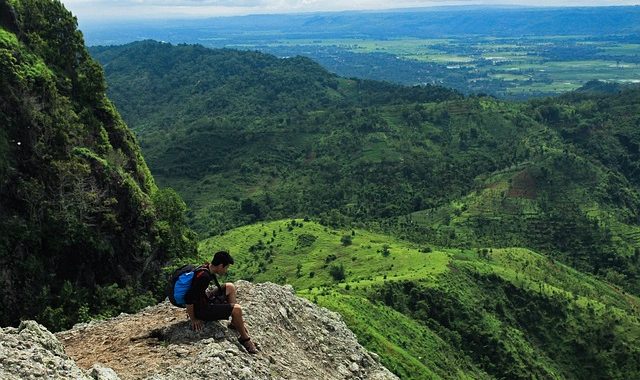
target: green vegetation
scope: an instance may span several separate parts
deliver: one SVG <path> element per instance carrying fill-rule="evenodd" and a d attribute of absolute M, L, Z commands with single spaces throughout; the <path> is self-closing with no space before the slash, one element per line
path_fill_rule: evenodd
<path fill-rule="evenodd" d="M 372 214 L 391 215 L 406 195 L 393 202 L 394 196 L 406 187 L 395 171 L 407 161 L 416 173 L 438 157 L 420 157 L 422 152 L 406 146 L 405 124 L 416 103 L 460 99 L 460 95 L 453 91 L 433 86 L 408 88 L 377 82 L 349 80 L 333 76 L 311 61 L 303 58 L 284 60 L 262 54 L 145 42 L 120 47 L 93 49 L 94 53 L 107 67 L 113 96 L 127 120 L 137 133 L 146 156 L 158 181 L 179 191 L 194 211 L 193 225 L 200 232 L 212 234 L 256 220 L 308 213 L 335 219 L 331 210 L 350 209 L 351 216 Z M 447 184 L 429 185 L 425 178 L 420 178 L 424 199 L 431 190 L 441 193 L 447 190 Z M 163 80 L 179 72 L 192 73 L 191 79 Z M 384 176 L 369 171 L 370 165 L 386 167 Z M 447 118 L 434 108 L 433 118 Z M 416 126 L 416 140 L 424 132 Z M 349 160 L 351 165 L 340 167 L 335 165 Z M 394 189 L 380 188 L 382 181 Z M 158 66 L 157 61 L 165 62 L 164 66 Z M 229 69 L 238 74 L 228 75 Z M 401 206 L 407 212 L 413 209 Z"/>
<path fill-rule="evenodd" d="M 340 313 L 363 345 L 380 355 L 384 364 L 404 379 L 449 378 L 587 378 L 631 378 L 639 376 L 640 300 L 617 287 L 583 274 L 547 257 L 525 249 L 434 249 L 364 230 L 340 231 L 310 221 L 284 220 L 241 227 L 202 241 L 199 247 L 202 261 L 221 246 L 230 249 L 237 261 L 231 277 L 292 284 L 300 295 Z M 315 236 L 312 245 L 299 246 L 299 236 Z M 335 267 L 345 267 L 344 276 L 337 284 L 333 272 Z M 354 238 L 352 244 L 346 247 L 341 241 L 345 233 Z M 386 247 L 390 254 L 382 255 Z"/>
<path fill-rule="evenodd" d="M 162 184 L 176 188 L 191 208 L 190 222 L 197 231 L 208 237 L 251 222 L 305 215 L 330 226 L 369 226 L 419 243 L 468 248 L 521 246 L 538 250 L 575 267 L 609 279 L 635 293 L 640 293 L 639 262 L 635 259 L 640 203 L 638 176 L 638 124 L 639 90 L 589 82 L 583 90 L 563 97 L 520 103 L 503 102 L 487 97 L 462 98 L 457 94 L 438 87 L 404 88 L 386 84 L 343 79 L 330 74 L 303 58 L 280 60 L 262 54 L 145 42 L 117 47 L 94 48 L 93 53 L 106 65 L 114 99 L 138 136 L 152 170 Z"/>
<path fill-rule="evenodd" d="M 132 312 L 163 298 L 159 273 L 163 265 L 175 259 L 195 254 L 195 235 L 187 228 L 185 219 L 186 205 L 174 191 L 157 189 L 134 137 L 104 94 L 106 88 L 101 67 L 88 55 L 74 17 L 57 1 L 26 0 L 22 1 L 0 1 L 0 167 L 0 257 L 2 292 L 0 299 L 0 325 L 14 324 L 23 318 L 36 318 L 53 330 L 62 329 L 95 316 L 108 317 L 124 311 Z"/>
<path fill-rule="evenodd" d="M 74 18 L 55 0 L 0 1 L 0 122 L 7 127 L 0 130 L 0 263 L 3 269 L 0 323 L 7 324 L 32 316 L 56 330 L 93 317 L 108 317 L 120 311 L 133 311 L 160 298 L 162 266 L 196 260 L 194 228 L 209 238 L 200 242 L 198 260 L 208 260 L 212 252 L 225 247 L 237 258 L 230 278 L 293 284 L 300 295 L 340 313 L 364 345 L 379 354 L 383 363 L 403 378 L 640 378 L 640 175 L 640 88 L 593 81 L 562 97 L 513 104 L 485 96 L 463 97 L 459 92 L 436 86 L 407 87 L 334 76 L 307 58 L 280 59 L 263 54 L 147 41 L 118 47 L 97 47 L 91 51 L 105 65 L 112 97 L 139 138 L 151 168 L 161 184 L 177 189 L 157 188 L 134 137 L 108 99 L 101 67 L 88 56 Z M 512 60 L 525 60 L 514 41 L 493 40 L 495 52 L 482 51 L 484 61 L 497 52 Z M 462 64 L 466 55 L 445 50 L 449 41 L 430 41 L 424 53 Z M 519 83 L 527 73 L 491 71 L 496 80 Z M 559 61 L 585 46 L 549 51 Z M 577 71 L 601 65 L 601 61 L 582 57 Z M 382 46 L 368 45 L 362 49 L 398 49 L 391 39 Z M 621 45 L 610 54 L 625 55 L 629 50 Z M 525 63 L 535 70 L 541 58 Z M 407 60 L 415 46 L 406 46 Z"/>
<path fill-rule="evenodd" d="M 506 102 L 483 96 L 465 98 L 437 87 L 411 88 L 334 77 L 305 58 L 279 60 L 262 54 L 145 42 L 118 47 L 94 48 L 93 53 L 106 65 L 113 96 L 139 137 L 151 167 L 161 182 L 177 189 L 193 210 L 188 221 L 208 239 L 200 244 L 201 260 L 222 246 L 239 256 L 234 278 L 292 284 L 304 296 L 341 313 L 363 343 L 380 354 L 385 364 L 405 378 L 437 377 L 582 378 L 594 374 L 602 379 L 637 375 L 640 215 L 638 134 L 640 90 L 595 81 L 565 96 L 520 103 Z M 270 93 L 266 102 L 264 89 L 283 89 L 284 94 Z M 153 62 L 157 59 L 167 63 L 163 69 Z M 148 78 L 141 88 L 136 77 Z M 302 219 L 268 222 L 294 216 Z M 175 74 L 181 79 L 168 85 Z"/>

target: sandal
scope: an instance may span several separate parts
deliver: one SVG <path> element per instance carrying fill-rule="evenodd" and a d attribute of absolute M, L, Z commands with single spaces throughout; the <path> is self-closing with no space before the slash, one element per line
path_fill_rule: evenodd
<path fill-rule="evenodd" d="M 253 354 L 257 354 L 258 352 L 255 345 L 254 344 L 250 339 L 250 337 L 246 337 L 248 338 L 238 338 L 239 343 L 245 348 L 248 353 Z"/>

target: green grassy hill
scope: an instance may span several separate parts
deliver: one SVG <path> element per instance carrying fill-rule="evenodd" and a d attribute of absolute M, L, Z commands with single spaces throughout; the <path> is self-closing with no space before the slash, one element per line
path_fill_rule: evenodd
<path fill-rule="evenodd" d="M 633 378 L 640 375 L 640 320 L 640 300 L 619 288 L 579 272 L 543 255 L 522 248 L 482 249 L 448 249 L 408 242 L 387 235 L 361 230 L 336 230 L 311 221 L 283 220 L 241 227 L 201 242 L 199 248 L 203 262 L 219 248 L 229 249 L 237 259 L 231 277 L 292 284 L 299 294 L 340 313 L 364 345 L 380 355 L 385 365 L 405 379 L 456 378 L 615 378 Z"/>

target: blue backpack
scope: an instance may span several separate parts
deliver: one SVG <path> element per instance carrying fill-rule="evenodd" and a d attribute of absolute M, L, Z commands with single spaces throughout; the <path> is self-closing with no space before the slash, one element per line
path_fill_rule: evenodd
<path fill-rule="evenodd" d="M 171 303 L 175 306 L 184 308 L 186 304 L 185 297 L 197 272 L 208 269 L 200 267 L 195 267 L 192 265 L 186 265 L 175 270 L 169 278 L 169 282 L 166 289 L 166 293 Z"/>

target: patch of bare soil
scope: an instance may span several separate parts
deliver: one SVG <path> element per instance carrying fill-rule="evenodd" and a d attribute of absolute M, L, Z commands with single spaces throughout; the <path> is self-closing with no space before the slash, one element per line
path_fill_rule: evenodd
<path fill-rule="evenodd" d="M 63 343 L 66 352 L 82 369 L 89 369 L 97 362 L 116 371 L 122 379 L 140 379 L 168 368 L 188 361 L 192 361 L 197 350 L 192 341 L 168 341 L 166 337 L 171 336 L 170 330 L 186 330 L 190 329 L 184 310 L 173 307 L 166 302 L 146 309 L 134 315 L 125 315 L 106 321 L 77 326 L 73 329 L 56 334 L 57 338 Z"/>
<path fill-rule="evenodd" d="M 507 193 L 507 197 L 517 198 L 536 199 L 537 195 L 537 188 L 535 179 L 527 170 L 523 170 L 512 178 L 512 182 L 510 187 Z"/>

